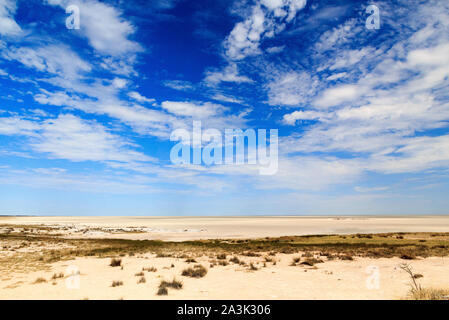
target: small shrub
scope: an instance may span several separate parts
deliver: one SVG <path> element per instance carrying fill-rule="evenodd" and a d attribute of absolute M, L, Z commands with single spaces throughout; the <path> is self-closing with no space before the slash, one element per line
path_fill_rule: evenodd
<path fill-rule="evenodd" d="M 144 272 L 139 272 L 134 275 L 137 276 L 143 277 L 144 276 Z"/>
<path fill-rule="evenodd" d="M 251 262 L 250 265 L 250 270 L 255 271 L 257 271 L 259 269 L 254 265 L 255 264 Z"/>
<path fill-rule="evenodd" d="M 182 282 L 175 279 L 175 278 L 170 282 L 164 280 L 160 282 L 159 289 L 164 288 L 170 288 L 178 290 L 183 288 L 183 284 Z"/>
<path fill-rule="evenodd" d="M 142 283 L 146 283 L 146 280 L 144 276 L 140 277 L 137 283 L 139 284 Z"/>
<path fill-rule="evenodd" d="M 122 286 L 123 285 L 123 281 L 113 281 L 112 283 L 112 287 Z"/>
<path fill-rule="evenodd" d="M 64 278 L 64 273 L 55 273 L 54 275 L 53 273 L 52 280 L 55 280 L 59 278 Z"/>
<path fill-rule="evenodd" d="M 47 281 L 45 278 L 40 277 L 38 278 L 33 282 L 36 284 L 48 282 Z"/>
<path fill-rule="evenodd" d="M 235 257 L 232 257 L 229 261 L 236 264 L 240 264 L 240 259 L 238 257 L 234 256 Z"/>
<path fill-rule="evenodd" d="M 222 254 L 218 254 L 217 257 L 217 259 L 221 260 L 225 260 L 227 257 L 227 255 L 223 253 Z"/>
<path fill-rule="evenodd" d="M 195 278 L 199 278 L 203 277 L 207 274 L 207 270 L 204 266 L 200 265 L 196 265 L 192 268 L 188 268 L 183 270 L 182 272 L 182 276 L 192 277 Z"/>
<path fill-rule="evenodd" d="M 313 254 L 309 252 L 305 252 L 307 253 L 302 254 L 302 257 L 310 258 L 313 257 Z"/>
<path fill-rule="evenodd" d="M 143 268 L 142 267 L 142 271 L 152 272 L 156 272 L 157 270 L 157 268 L 156 268 L 152 266 L 153 267 Z"/>
<path fill-rule="evenodd" d="M 318 263 L 323 263 L 324 261 L 320 259 L 312 258 L 307 258 L 306 260 L 300 263 L 302 265 L 313 266 Z"/>
<path fill-rule="evenodd" d="M 259 254 L 252 252 L 244 252 L 242 255 L 249 257 L 260 257 L 260 254 Z"/>
<path fill-rule="evenodd" d="M 121 266 L 122 260 L 120 259 L 113 258 L 112 260 L 111 258 L 110 266 L 112 267 L 116 267 Z"/>
<path fill-rule="evenodd" d="M 162 295 L 168 295 L 168 291 L 166 287 L 159 287 L 158 292 L 157 290 L 157 295 L 161 296 Z"/>
<path fill-rule="evenodd" d="M 156 258 L 161 258 L 172 257 L 172 254 L 158 253 L 157 252 Z"/>
<path fill-rule="evenodd" d="M 228 264 L 229 263 L 225 260 L 220 260 L 219 259 L 218 264 L 222 266 L 227 266 Z"/>
<path fill-rule="evenodd" d="M 196 263 L 197 261 L 196 260 L 192 258 L 189 258 L 185 260 L 185 262 L 190 263 Z"/>

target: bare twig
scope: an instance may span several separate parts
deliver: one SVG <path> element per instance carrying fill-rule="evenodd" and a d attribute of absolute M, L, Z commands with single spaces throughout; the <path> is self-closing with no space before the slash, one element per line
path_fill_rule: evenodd
<path fill-rule="evenodd" d="M 408 273 L 412 281 L 412 290 L 417 291 L 421 290 L 422 289 L 421 285 L 416 282 L 416 278 L 415 275 L 412 270 L 410 265 L 404 263 L 400 265 L 400 267 L 401 269 Z"/>

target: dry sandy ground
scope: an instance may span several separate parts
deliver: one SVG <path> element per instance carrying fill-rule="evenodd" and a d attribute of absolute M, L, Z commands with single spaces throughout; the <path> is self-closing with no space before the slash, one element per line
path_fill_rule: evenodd
<path fill-rule="evenodd" d="M 172 257 L 157 258 L 151 253 L 143 255 L 122 257 L 124 268 L 109 266 L 110 258 L 87 257 L 69 261 L 61 261 L 50 265 L 50 270 L 21 270 L 19 261 L 11 268 L 4 269 L 0 275 L 0 299 L 300 299 L 401 299 L 406 297 L 410 287 L 410 278 L 398 265 L 409 261 L 415 273 L 424 275 L 418 280 L 423 287 L 449 288 L 449 258 L 436 257 L 407 261 L 396 258 L 385 258 L 375 259 L 356 257 L 354 261 L 333 260 L 318 264 L 314 267 L 290 266 L 292 259 L 298 255 L 276 253 L 276 264 L 267 261 L 264 267 L 264 257 L 238 257 L 246 262 L 247 266 L 236 264 L 209 266 L 214 258 L 203 256 L 194 258 L 209 270 L 206 276 L 198 279 L 181 276 L 181 272 L 190 265 L 184 259 Z M 400 217 L 204 217 L 16 217 L 0 217 L 0 225 L 46 225 L 55 227 L 67 237 L 82 237 L 145 239 L 157 239 L 177 241 L 197 239 L 232 238 L 254 238 L 312 234 L 342 234 L 392 232 L 449 232 L 449 216 L 406 216 Z M 168 296 L 156 296 L 160 280 L 171 280 L 175 277 L 183 282 L 183 288 L 179 290 L 169 289 Z M 139 277 L 134 275 L 149 267 L 157 267 L 157 272 L 144 272 L 146 282 L 138 284 Z M 145 228 L 145 232 L 111 231 L 115 228 Z M 112 281 L 123 281 L 123 286 L 111 287 Z M 252 272 L 248 266 L 252 261 L 259 269 Z M 64 277 L 52 280 L 54 273 L 63 273 Z M 80 276 L 68 276 L 75 270 L 79 270 Z M 44 278 L 46 282 L 34 283 L 39 278 Z M 96 232 L 90 232 L 88 228 L 94 228 Z M 2 227 L 3 232 L 9 227 Z M 86 227 L 89 232 L 83 233 Z M 379 284 L 376 288 L 376 278 Z"/>
<path fill-rule="evenodd" d="M 101 228 L 108 227 L 122 228 L 129 227 L 150 229 L 147 232 L 131 233 L 88 233 L 82 237 L 141 239 L 154 239 L 180 241 L 197 239 L 236 238 L 249 238 L 276 237 L 294 235 L 321 234 L 343 234 L 366 233 L 395 232 L 449 232 L 449 215 L 447 216 L 418 216 L 384 217 L 380 216 L 358 217 L 234 217 L 0 217 L 0 224 L 31 225 L 43 224 L 48 225 L 97 227 Z M 79 238 L 78 234 L 73 237 Z"/>
<path fill-rule="evenodd" d="M 124 268 L 109 266 L 110 259 L 102 258 L 79 258 L 75 260 L 54 263 L 49 271 L 39 271 L 25 274 L 13 272 L 7 275 L 3 274 L 0 283 L 0 299 L 398 299 L 405 298 L 410 288 L 410 280 L 405 272 L 397 267 L 405 261 L 397 258 L 389 259 L 378 259 L 358 258 L 354 261 L 346 261 L 336 260 L 318 264 L 317 269 L 301 266 L 289 266 L 294 255 L 276 254 L 277 265 L 268 262 L 264 268 L 260 257 L 243 257 L 246 262 L 258 262 L 258 271 L 249 271 L 248 267 L 232 264 L 210 268 L 209 263 L 210 258 L 205 256 L 195 259 L 209 270 L 206 276 L 198 279 L 181 276 L 182 270 L 189 266 L 184 259 L 172 258 L 157 258 L 152 254 L 133 257 L 123 257 Z M 449 287 L 449 258 L 427 258 L 412 261 L 411 266 L 415 272 L 424 275 L 419 281 L 424 287 Z M 157 288 L 161 280 L 171 280 L 175 277 L 183 282 L 183 288 L 179 290 L 169 289 L 168 296 L 156 296 Z M 143 267 L 156 266 L 157 272 L 145 272 L 146 283 L 137 284 L 139 277 L 135 276 Z M 80 271 L 79 288 L 76 288 L 76 276 L 67 278 L 68 268 Z M 50 280 L 53 274 L 61 272 L 65 273 L 65 278 Z M 123 281 L 123 286 L 111 287 L 112 281 Z M 48 281 L 44 283 L 32 283 L 40 276 Z M 379 285 L 376 289 L 376 269 L 379 276 Z"/>

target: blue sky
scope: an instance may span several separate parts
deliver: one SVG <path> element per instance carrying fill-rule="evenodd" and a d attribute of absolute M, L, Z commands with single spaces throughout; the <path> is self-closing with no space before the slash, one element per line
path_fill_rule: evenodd
<path fill-rule="evenodd" d="M 73 215 L 172 215 L 391 214 L 447 214 L 449 205 L 449 3 L 445 1 L 418 1 L 204 0 L 105 1 L 91 0 L 0 0 L 0 214 Z M 194 120 L 200 120 L 204 128 L 279 129 L 279 163 L 276 175 L 262 176 L 253 165 L 177 166 L 170 163 L 171 133 L 178 128 L 190 129 Z M 66 9 L 71 4 L 80 8 L 80 29 L 66 28 Z M 380 29 L 366 29 L 367 7 L 372 3 L 379 8 Z"/>

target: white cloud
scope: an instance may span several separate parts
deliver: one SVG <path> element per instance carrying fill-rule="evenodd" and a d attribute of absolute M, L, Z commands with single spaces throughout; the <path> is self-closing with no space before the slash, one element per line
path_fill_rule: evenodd
<path fill-rule="evenodd" d="M 347 76 L 347 73 L 345 72 L 340 72 L 342 73 L 337 73 L 333 74 L 330 76 L 326 78 L 326 80 L 331 81 L 343 78 Z"/>
<path fill-rule="evenodd" d="M 128 83 L 128 81 L 124 79 L 120 78 L 114 78 L 112 82 L 112 84 L 115 88 L 120 89 L 122 89 L 126 87 Z"/>
<path fill-rule="evenodd" d="M 133 92 L 129 92 L 128 95 L 133 99 L 141 103 L 151 103 L 155 102 L 155 99 L 149 98 L 143 96 L 139 93 L 135 91 L 131 91 Z"/>
<path fill-rule="evenodd" d="M 53 158 L 70 160 L 71 161 L 94 161 L 105 162 L 116 161 L 126 163 L 148 161 L 153 161 L 154 159 L 139 152 L 134 150 L 135 146 L 122 137 L 111 133 L 102 125 L 95 121 L 84 120 L 71 114 L 62 114 L 55 118 L 31 121 L 19 116 L 4 117 L 0 117 L 0 135 L 12 135 L 25 136 L 30 138 L 29 142 L 24 144 L 24 146 L 29 145 L 34 151 L 48 154 Z"/>
<path fill-rule="evenodd" d="M 200 104 L 188 102 L 184 102 L 164 101 L 161 105 L 162 108 L 175 115 L 182 116 L 186 116 L 196 118 L 205 118 L 214 116 L 219 114 L 223 112 L 226 108 L 220 105 L 210 103 L 206 103 Z"/>
<path fill-rule="evenodd" d="M 211 97 L 211 98 L 215 100 L 220 101 L 226 102 L 233 103 L 243 104 L 244 102 L 241 100 L 234 97 L 226 96 L 222 94 L 216 94 Z"/>
<path fill-rule="evenodd" d="M 433 7 L 435 3 L 417 7 L 413 16 L 406 17 L 415 24 L 410 28 L 416 28 L 415 33 L 396 42 L 390 47 L 381 47 L 383 54 L 377 57 L 380 49 L 373 51 L 367 47 L 368 53 L 363 55 L 363 67 L 359 68 L 361 77 L 344 77 L 345 84 L 340 84 L 324 89 L 308 107 L 308 111 L 297 111 L 284 115 L 284 123 L 295 124 L 297 120 L 310 119 L 319 121 L 305 128 L 305 132 L 282 138 L 280 144 L 281 154 L 291 154 L 299 152 L 305 155 L 315 152 L 331 153 L 344 151 L 352 153 L 352 159 L 345 159 L 360 172 L 368 171 L 386 174 L 423 172 L 424 170 L 447 168 L 449 164 L 449 136 L 443 132 L 439 134 L 434 129 L 445 129 L 449 120 L 449 104 L 446 99 L 449 86 L 449 44 L 447 36 L 449 29 L 449 7 L 441 4 L 437 7 Z M 354 50 L 338 52 L 336 61 L 341 57 L 349 57 L 340 66 L 352 65 L 352 61 L 348 52 L 357 52 Z M 334 74 L 326 80 L 341 78 L 341 74 Z M 335 39 L 352 37 L 348 29 L 348 33 Z"/>
<path fill-rule="evenodd" d="M 116 8 L 104 3 L 94 0 L 46 0 L 51 5 L 58 5 L 65 10 L 68 5 L 75 5 L 79 7 L 81 19 L 80 31 L 88 40 L 90 44 L 94 49 L 103 54 L 113 56 L 121 56 L 134 53 L 142 50 L 141 46 L 128 38 L 136 32 L 135 27 L 128 21 L 123 18 L 121 12 Z"/>
<path fill-rule="evenodd" d="M 349 50 L 343 51 L 338 53 L 333 64 L 328 69 L 333 70 L 351 67 L 355 65 L 359 62 L 366 56 L 371 56 L 378 53 L 375 52 L 375 49 L 368 47 L 366 47 L 359 50 L 355 49 L 356 50 Z"/>
<path fill-rule="evenodd" d="M 107 131 L 105 127 L 94 121 L 87 121 L 69 114 L 64 114 L 55 119 L 51 119 L 44 121 L 41 125 L 39 138 L 30 144 L 34 150 L 43 153 L 49 153 L 53 158 L 65 159 L 73 161 L 117 161 L 121 162 L 144 161 L 150 161 L 151 158 L 131 149 L 131 144 L 122 138 Z"/>
<path fill-rule="evenodd" d="M 22 34 L 22 30 L 15 20 L 14 17 L 17 7 L 16 0 L 0 0 L 0 35 L 5 36 L 18 36 Z"/>
<path fill-rule="evenodd" d="M 324 32 L 320 37 L 319 41 L 315 45 L 315 49 L 321 53 L 333 49 L 335 50 L 349 41 L 358 34 L 359 34 L 362 28 L 356 19 L 351 19 L 340 25 L 331 30 Z"/>
<path fill-rule="evenodd" d="M 262 0 L 257 2 L 251 9 L 250 16 L 243 21 L 236 24 L 224 43 L 225 54 L 228 59 L 235 60 L 241 60 L 248 56 L 260 53 L 259 44 L 265 38 L 271 38 L 284 29 L 286 24 L 292 21 L 298 11 L 304 8 L 306 4 L 306 0 Z"/>
<path fill-rule="evenodd" d="M 221 82 L 226 82 L 245 83 L 252 82 L 252 80 L 245 76 L 239 75 L 238 68 L 235 63 L 231 63 L 222 70 L 220 71 L 210 71 L 206 72 L 205 82 L 213 85 L 217 84 Z"/>
<path fill-rule="evenodd" d="M 40 127 L 32 121 L 27 120 L 17 116 L 11 117 L 0 117 L 0 135 L 25 135 L 30 136 L 35 135 L 35 131 Z"/>
<path fill-rule="evenodd" d="M 286 124 L 293 125 L 299 120 L 316 120 L 324 117 L 327 115 L 322 113 L 314 111 L 295 111 L 291 113 L 284 115 L 283 119 Z"/>
<path fill-rule="evenodd" d="M 323 108 L 338 105 L 346 101 L 355 99 L 356 98 L 363 94 L 364 90 L 356 85 L 340 85 L 340 86 L 328 89 L 322 93 L 320 97 L 319 96 L 315 102 L 315 106 Z"/>
<path fill-rule="evenodd" d="M 279 46 L 271 47 L 267 48 L 266 51 L 271 54 L 274 54 L 282 52 L 285 48 L 286 47 L 284 44 L 283 46 Z"/>
<path fill-rule="evenodd" d="M 18 48 L 14 47 L 10 47 L 2 52 L 2 57 L 8 60 L 17 60 L 28 68 L 32 68 L 41 72 L 46 72 L 67 79 L 72 79 L 79 78 L 81 74 L 91 71 L 91 65 L 83 60 L 74 52 L 70 48 L 63 44 L 57 44 L 38 47 L 22 47 Z"/>
<path fill-rule="evenodd" d="M 177 90 L 184 91 L 193 89 L 193 85 L 190 82 L 181 80 L 168 80 L 163 82 L 163 85 L 170 88 Z"/>
<path fill-rule="evenodd" d="M 271 105 L 295 106 L 307 102 L 310 97 L 314 95 L 316 87 L 318 83 L 316 79 L 312 78 L 307 72 L 286 72 L 279 74 L 275 74 L 274 79 L 269 82 L 267 86 L 268 90 L 268 103 Z"/>

